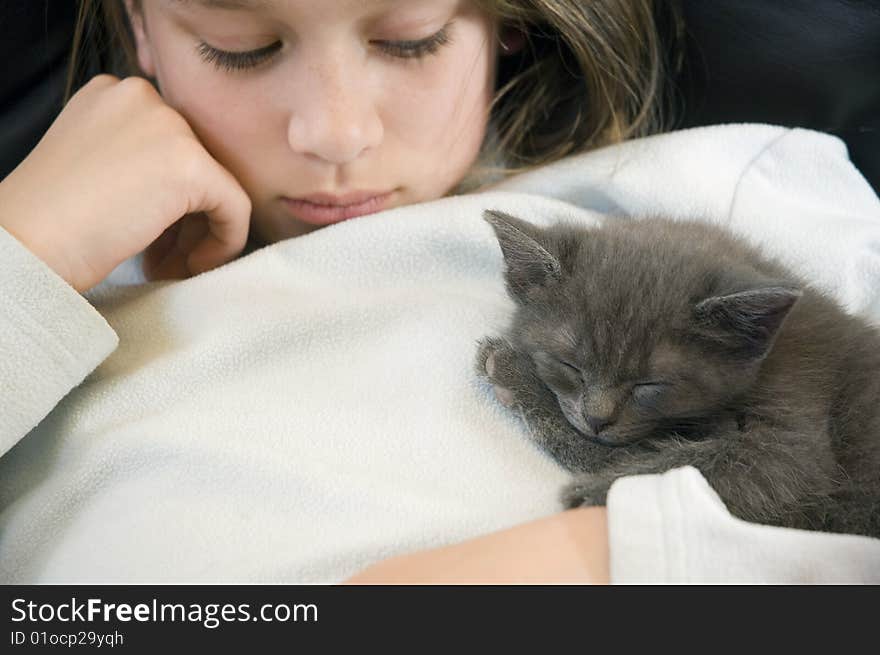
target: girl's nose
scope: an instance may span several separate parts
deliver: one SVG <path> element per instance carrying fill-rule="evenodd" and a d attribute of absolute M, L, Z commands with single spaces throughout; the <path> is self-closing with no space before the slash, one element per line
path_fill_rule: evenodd
<path fill-rule="evenodd" d="M 291 148 L 299 154 L 311 156 L 332 164 L 341 165 L 355 160 L 366 151 L 379 145 L 383 137 L 383 125 L 366 81 L 354 79 L 358 76 L 342 62 L 336 64 L 326 60 L 314 73 L 307 92 L 294 101 L 288 127 L 288 141 Z"/>

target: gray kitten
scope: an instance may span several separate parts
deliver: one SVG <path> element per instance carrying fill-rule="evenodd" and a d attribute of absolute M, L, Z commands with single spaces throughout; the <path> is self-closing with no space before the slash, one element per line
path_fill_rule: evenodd
<path fill-rule="evenodd" d="M 658 219 L 634 221 L 610 220 L 597 229 L 560 224 L 544 229 L 494 210 L 484 215 L 496 232 L 506 263 L 506 286 L 518 306 L 505 336 L 482 340 L 477 362 L 478 372 L 490 380 L 500 401 L 520 412 L 538 444 L 576 476 L 563 493 L 564 506 L 603 505 L 611 482 L 623 475 L 663 472 L 687 464 L 699 469 L 733 514 L 745 520 L 774 525 L 880 536 L 880 331 L 851 314 L 752 247 L 718 227 Z"/>

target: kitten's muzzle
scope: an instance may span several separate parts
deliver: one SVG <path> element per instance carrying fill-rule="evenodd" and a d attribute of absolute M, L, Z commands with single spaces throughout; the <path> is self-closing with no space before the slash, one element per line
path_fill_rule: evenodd
<path fill-rule="evenodd" d="M 595 417 L 585 417 L 586 422 L 589 424 L 589 430 L 580 420 L 576 423 L 570 420 L 569 422 L 582 437 L 589 441 L 605 447 L 617 447 L 629 445 L 629 442 L 624 439 L 620 439 L 611 433 L 602 433 L 602 430 L 614 422 L 600 419 L 589 422 Z"/>
<path fill-rule="evenodd" d="M 593 434 L 598 436 L 602 430 L 614 422 L 609 418 L 586 415 L 585 417 L 585 421 L 588 427 L 592 430 Z"/>
<path fill-rule="evenodd" d="M 596 444 L 607 447 L 621 447 L 631 445 L 632 441 L 616 435 L 612 432 L 605 432 L 606 428 L 613 425 L 615 421 L 604 418 L 591 416 L 584 416 L 585 426 L 583 422 L 575 424 L 570 421 L 577 432 L 587 440 Z"/>

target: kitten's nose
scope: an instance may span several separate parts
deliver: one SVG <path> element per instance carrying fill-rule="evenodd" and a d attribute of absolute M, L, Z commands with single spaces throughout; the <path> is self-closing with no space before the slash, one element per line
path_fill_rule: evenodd
<path fill-rule="evenodd" d="M 588 416 L 584 417 L 587 424 L 596 436 L 602 431 L 602 430 L 613 422 L 613 421 L 606 417 Z"/>

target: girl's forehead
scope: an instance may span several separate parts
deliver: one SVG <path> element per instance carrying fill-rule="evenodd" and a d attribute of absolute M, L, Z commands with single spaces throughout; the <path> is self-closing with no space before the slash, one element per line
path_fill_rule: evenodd
<path fill-rule="evenodd" d="M 166 4 L 183 8 L 195 8 L 228 11 L 262 11 L 295 9 L 299 6 L 314 6 L 314 0 L 164 0 Z M 370 0 L 366 3 L 362 0 L 321 0 L 320 5 L 323 10 L 352 10 L 367 11 L 379 9 L 400 9 L 416 6 L 446 6 L 459 4 L 458 0 Z"/>
<path fill-rule="evenodd" d="M 474 0 L 319 0 L 209 0 L 160 0 L 160 6 L 165 7 L 169 16 L 185 21 L 191 27 L 204 25 L 219 26 L 237 25 L 243 28 L 247 25 L 270 23 L 286 29 L 305 30 L 308 34 L 318 29 L 356 25 L 358 29 L 411 30 L 435 29 L 454 17 L 484 15 Z"/>
<path fill-rule="evenodd" d="M 404 28 L 412 27 L 417 29 L 424 23 L 432 24 L 444 18 L 448 20 L 451 15 L 476 9 L 472 0 L 350 0 L 283 0 L 161 0 L 170 13 L 191 14 L 190 20 L 209 19 L 228 17 L 233 20 L 249 17 L 271 20 L 290 25 L 305 23 L 312 25 L 354 21 L 360 24 L 372 24 L 379 22 Z"/>
<path fill-rule="evenodd" d="M 271 3 L 266 0 L 172 0 L 172 2 L 183 4 L 195 4 L 210 8 L 232 10 L 245 10 L 262 9 Z"/>

